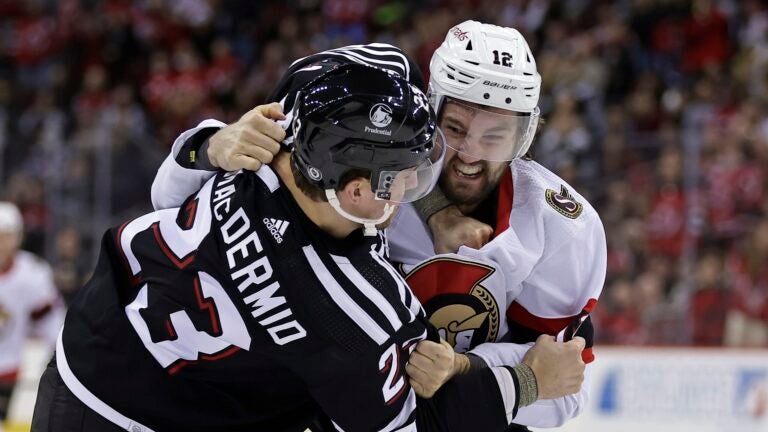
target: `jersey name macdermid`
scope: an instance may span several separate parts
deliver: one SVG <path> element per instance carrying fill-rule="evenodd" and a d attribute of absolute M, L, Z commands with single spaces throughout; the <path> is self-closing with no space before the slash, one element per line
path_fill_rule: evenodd
<path fill-rule="evenodd" d="M 291 310 L 286 304 L 286 298 L 280 294 L 280 284 L 273 276 L 273 267 L 264 251 L 255 226 L 251 222 L 243 208 L 239 207 L 231 211 L 231 196 L 235 191 L 235 187 L 232 183 L 238 173 L 228 173 L 218 182 L 213 193 L 213 213 L 215 218 L 222 223 L 220 229 L 223 240 L 229 246 L 225 253 L 231 276 L 241 294 L 241 299 L 251 310 L 251 314 L 267 331 L 276 344 L 283 345 L 305 337 L 307 332 L 295 319 Z"/>

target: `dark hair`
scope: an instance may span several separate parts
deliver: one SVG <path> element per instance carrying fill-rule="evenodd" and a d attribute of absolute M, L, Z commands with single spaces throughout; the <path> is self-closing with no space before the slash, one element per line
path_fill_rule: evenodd
<path fill-rule="evenodd" d="M 525 155 L 522 156 L 522 159 L 527 161 L 534 160 L 535 156 L 535 138 Z M 539 134 L 546 122 L 546 119 L 543 117 L 539 117 L 539 118 L 534 138 Z"/>
<path fill-rule="evenodd" d="M 321 202 L 327 202 L 327 198 L 324 189 L 307 179 L 301 172 L 293 160 L 294 155 L 292 152 L 290 165 L 294 180 L 299 189 L 307 196 L 314 201 Z M 350 169 L 341 176 L 338 187 L 334 190 L 342 190 L 350 181 L 361 177 L 371 179 L 371 171 L 362 169 Z"/>

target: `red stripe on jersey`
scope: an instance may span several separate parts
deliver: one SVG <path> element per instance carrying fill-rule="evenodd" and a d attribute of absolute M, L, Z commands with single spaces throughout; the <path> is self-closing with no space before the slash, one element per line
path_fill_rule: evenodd
<path fill-rule="evenodd" d="M 178 269 L 183 269 L 187 266 L 194 261 L 195 257 L 194 251 L 189 254 L 183 258 L 178 257 L 172 252 L 167 244 L 163 238 L 159 228 L 159 223 L 155 221 L 152 225 L 153 232 L 157 242 L 163 252 L 173 263 Z"/>
<path fill-rule="evenodd" d="M 209 355 L 201 355 L 199 360 L 212 361 L 216 361 L 230 356 L 234 354 L 240 350 L 240 348 L 236 346 L 231 346 L 215 354 Z M 186 366 L 191 365 L 198 363 L 197 359 L 194 361 L 182 360 L 176 360 L 168 369 L 168 373 L 173 376 Z"/>
<path fill-rule="evenodd" d="M 201 359 L 209 361 L 216 361 L 230 356 L 234 354 L 240 350 L 240 347 L 236 346 L 231 346 L 226 349 L 218 353 L 211 355 L 201 355 Z"/>
<path fill-rule="evenodd" d="M 570 324 L 575 318 L 589 314 L 596 304 L 598 300 L 591 298 L 587 303 L 579 314 L 567 317 L 553 318 L 545 318 L 537 316 L 531 313 L 516 301 L 511 304 L 507 310 L 507 318 L 511 321 L 516 322 L 526 327 L 546 334 L 555 335 Z"/>
<path fill-rule="evenodd" d="M 516 322 L 528 328 L 535 330 L 540 333 L 552 335 L 557 335 L 563 329 L 568 326 L 577 315 L 567 317 L 555 318 L 544 318 L 532 314 L 516 301 L 514 301 L 507 310 L 507 318 L 511 321 Z"/>
<path fill-rule="evenodd" d="M 185 209 L 187 214 L 187 218 L 182 228 L 185 230 L 191 229 L 194 224 L 195 216 L 196 218 L 196 213 L 198 206 L 198 199 L 196 198 L 188 203 Z"/>
<path fill-rule="evenodd" d="M 136 275 L 133 274 L 129 261 L 123 249 L 121 240 L 122 234 L 125 228 L 133 220 L 130 220 L 123 223 L 119 228 L 116 234 L 116 247 L 119 251 L 126 271 L 129 277 L 129 283 L 134 286 L 139 285 L 141 281 L 140 273 Z"/>
<path fill-rule="evenodd" d="M 509 228 L 509 221 L 513 205 L 514 195 L 514 190 L 511 169 L 507 169 L 507 171 L 501 179 L 498 200 L 496 219 L 496 227 L 494 233 L 494 237 L 497 236 Z"/>
<path fill-rule="evenodd" d="M 170 319 L 166 319 L 166 331 L 167 329 L 169 335 L 172 339 L 176 339 L 177 337 L 175 330 L 172 323 L 171 323 Z"/>
<path fill-rule="evenodd" d="M 0 374 L 0 383 L 3 384 L 7 384 L 14 385 L 17 380 L 19 371 L 20 370 L 16 369 L 11 371 L 4 374 Z"/>
<path fill-rule="evenodd" d="M 544 318 L 532 314 L 516 301 L 511 304 L 507 311 L 507 317 L 509 321 L 515 322 L 527 328 L 537 331 L 538 333 L 547 334 L 554 336 L 569 325 L 576 319 L 587 315 L 593 310 L 597 303 L 597 299 L 591 298 L 584 307 L 581 313 L 570 317 L 554 318 Z M 582 358 L 585 363 L 591 363 L 594 359 L 594 354 L 590 345 L 582 351 Z M 588 340 L 587 345 L 593 344 Z"/>
<path fill-rule="evenodd" d="M 585 306 L 584 306 L 582 314 L 586 313 L 587 314 L 591 313 L 597 303 L 597 299 L 591 298 L 590 298 Z"/>
<path fill-rule="evenodd" d="M 52 309 L 52 303 L 46 303 L 46 304 L 35 310 L 30 313 L 30 318 L 35 321 L 36 321 L 42 318 L 48 314 Z"/>
<path fill-rule="evenodd" d="M 195 293 L 200 310 L 208 312 L 212 328 L 213 336 L 221 336 L 222 334 L 219 322 L 220 322 L 218 312 L 212 299 L 203 297 L 200 285 L 199 278 L 195 276 L 194 283 L 194 287 Z"/>
<path fill-rule="evenodd" d="M 593 351 L 593 347 L 588 347 L 590 348 L 585 348 L 582 352 L 582 359 L 586 365 L 594 361 L 595 357 Z"/>
<path fill-rule="evenodd" d="M 169 375 L 174 375 L 179 372 L 179 371 L 190 363 L 191 362 L 189 362 L 185 360 L 179 360 L 173 364 L 168 370 Z"/>

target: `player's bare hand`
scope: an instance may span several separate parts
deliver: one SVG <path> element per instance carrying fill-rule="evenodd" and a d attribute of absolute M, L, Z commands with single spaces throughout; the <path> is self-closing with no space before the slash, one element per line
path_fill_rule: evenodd
<path fill-rule="evenodd" d="M 433 234 L 435 249 L 435 253 L 456 253 L 461 245 L 478 249 L 487 243 L 493 233 L 492 227 L 473 218 L 465 216 L 456 206 L 450 206 L 437 212 L 429 218 L 429 226 Z"/>
<path fill-rule="evenodd" d="M 451 345 L 442 339 L 439 344 L 431 341 L 423 341 L 418 344 L 415 350 L 410 356 L 406 368 L 410 383 L 417 395 L 424 398 L 431 398 L 441 386 L 456 374 L 465 373 L 469 368 L 469 359 L 463 354 L 455 353 Z"/>
<path fill-rule="evenodd" d="M 209 138 L 208 157 L 213 166 L 229 171 L 236 171 L 240 169 L 257 170 L 264 164 L 269 164 L 280 149 L 280 143 L 285 137 L 285 131 L 274 120 L 284 120 L 281 106 L 277 103 L 273 103 L 266 105 L 260 105 L 243 115 L 238 121 L 223 128 Z"/>
<path fill-rule="evenodd" d="M 584 379 L 585 366 L 581 355 L 585 345 L 585 340 L 579 336 L 566 343 L 556 342 L 552 336 L 542 335 L 537 340 L 535 344 L 526 354 L 523 359 L 523 363 L 527 364 L 532 370 L 536 378 L 538 389 L 538 399 L 552 399 L 578 392 Z"/>

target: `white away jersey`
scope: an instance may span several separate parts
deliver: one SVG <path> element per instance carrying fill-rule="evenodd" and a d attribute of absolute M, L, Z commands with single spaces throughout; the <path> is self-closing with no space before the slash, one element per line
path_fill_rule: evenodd
<path fill-rule="evenodd" d="M 45 327 L 40 329 L 50 342 L 54 341 L 63 317 L 57 292 L 54 286 L 51 269 L 43 260 L 26 251 L 19 251 L 15 257 L 11 266 L 6 272 L 0 274 L 0 377 L 14 374 L 19 367 L 22 346 L 34 323 L 45 318 Z"/>
<path fill-rule="evenodd" d="M 593 308 L 603 287 L 606 265 L 606 247 L 604 230 L 596 212 L 587 201 L 560 178 L 535 161 L 514 160 L 499 187 L 497 222 L 493 239 L 480 250 L 462 246 L 457 254 L 436 255 L 428 227 L 421 221 L 412 205 L 403 206 L 388 230 L 391 259 L 408 275 L 408 281 L 431 315 L 431 320 L 457 348 L 463 351 L 485 341 L 498 341 L 509 332 L 512 342 L 533 342 L 539 334 L 546 333 L 555 335 L 568 326 L 573 319 Z"/>
<path fill-rule="evenodd" d="M 582 358 L 588 363 L 592 361 L 592 327 L 588 315 L 596 303 L 604 283 L 607 251 L 603 226 L 596 212 L 585 199 L 560 178 L 536 162 L 517 159 L 511 163 L 509 172 L 503 177 L 498 190 L 495 233 L 491 241 L 479 250 L 462 246 L 457 254 L 435 255 L 430 231 L 411 204 L 403 206 L 388 230 L 390 257 L 407 275 L 406 281 L 422 303 L 432 323 L 443 337 L 458 351 L 470 350 L 492 364 L 519 362 L 523 357 L 514 358 L 504 352 L 501 343 L 482 344 L 488 342 L 532 343 L 541 334 L 558 335 L 559 339 L 568 339 L 576 333 L 588 342 Z M 539 427 L 556 427 L 579 414 L 587 402 L 590 371 L 589 366 L 580 393 L 552 400 L 542 400 L 520 410 L 514 423 Z"/>

